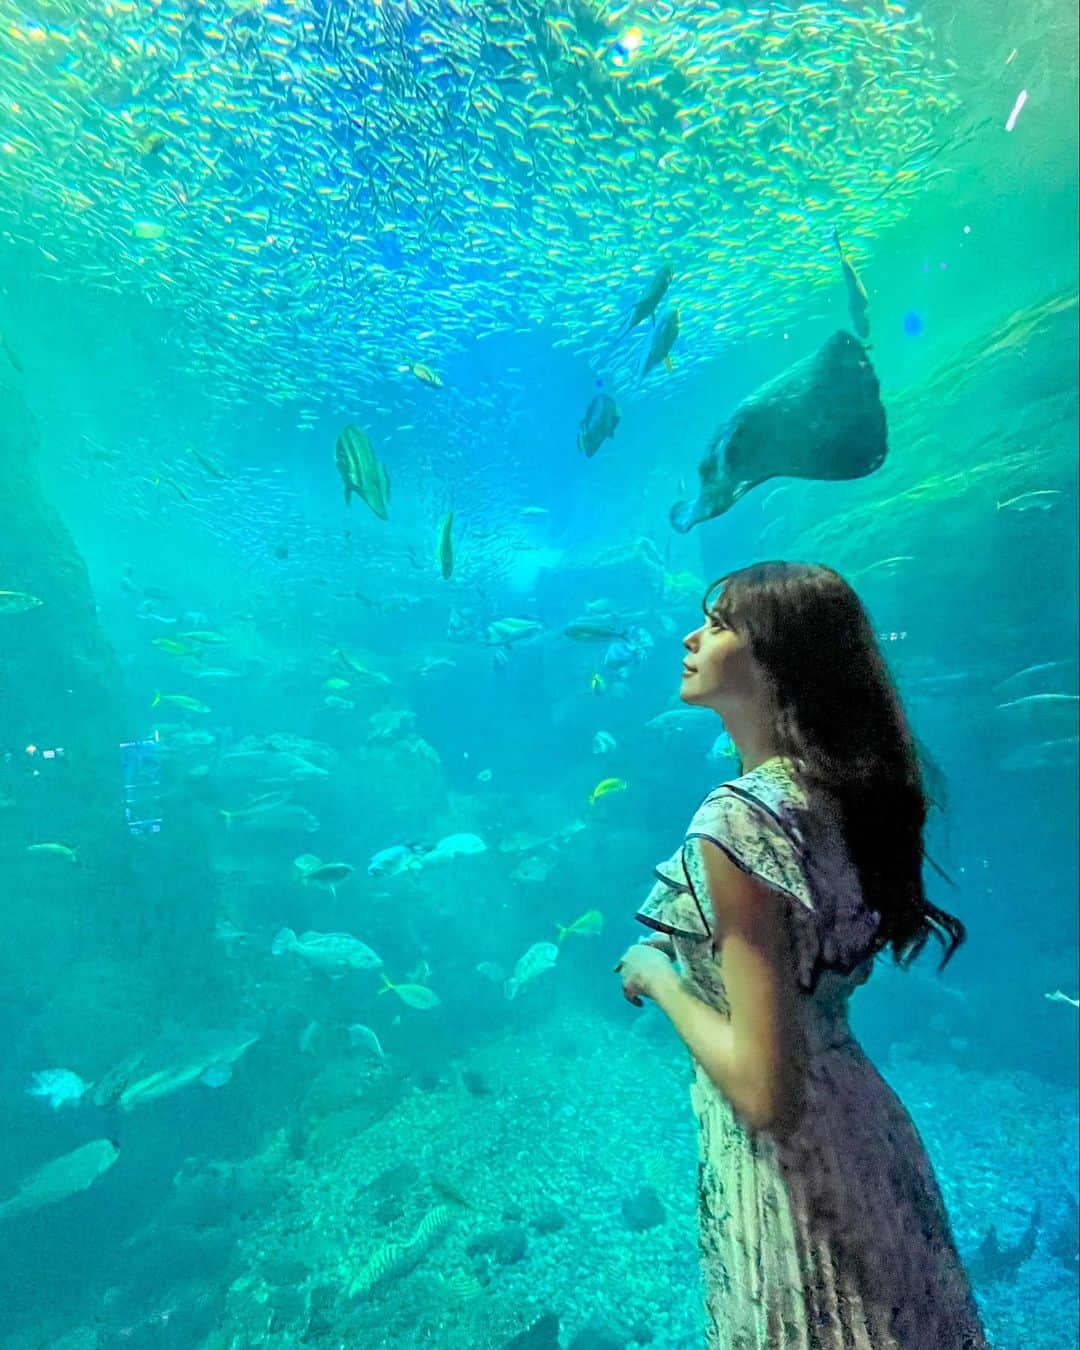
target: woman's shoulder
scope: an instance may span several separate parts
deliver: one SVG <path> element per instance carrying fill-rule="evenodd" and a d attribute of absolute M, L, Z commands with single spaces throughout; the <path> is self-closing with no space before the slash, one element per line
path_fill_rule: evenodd
<path fill-rule="evenodd" d="M 726 847 L 756 847 L 760 840 L 785 841 L 797 854 L 802 851 L 805 796 L 786 764 L 779 760 L 770 760 L 751 771 L 720 784 L 707 794 L 694 813 L 686 833 L 687 839 L 700 838 L 710 839 Z"/>
<path fill-rule="evenodd" d="M 831 865 L 839 865 L 846 854 L 836 812 L 828 801 L 818 793 L 811 794 L 801 781 L 792 762 L 784 758 L 776 757 L 737 777 L 719 785 L 708 794 L 693 815 L 687 834 L 713 838 L 734 837 L 768 841 L 771 848 L 790 849 L 801 862 L 811 853 Z"/>

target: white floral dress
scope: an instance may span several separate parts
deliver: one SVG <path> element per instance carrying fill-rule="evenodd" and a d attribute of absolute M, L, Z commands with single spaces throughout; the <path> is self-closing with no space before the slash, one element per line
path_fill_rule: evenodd
<path fill-rule="evenodd" d="M 700 849 L 710 839 L 741 869 L 787 897 L 806 1044 L 806 1110 L 794 1132 L 783 1139 L 744 1126 L 700 1066 L 695 1065 L 690 1095 L 700 1129 L 699 1214 L 708 1350 L 986 1350 L 987 1343 L 932 1167 L 914 1123 L 852 1036 L 846 1012 L 850 994 L 870 976 L 878 915 L 863 905 L 858 882 L 838 830 L 821 811 L 812 811 L 783 759 L 774 759 L 709 794 L 695 814 L 681 849 L 656 869 L 657 882 L 636 917 L 673 940 L 684 977 L 695 994 L 715 1009 L 728 1012 L 721 962 L 712 948 L 710 905 Z"/>

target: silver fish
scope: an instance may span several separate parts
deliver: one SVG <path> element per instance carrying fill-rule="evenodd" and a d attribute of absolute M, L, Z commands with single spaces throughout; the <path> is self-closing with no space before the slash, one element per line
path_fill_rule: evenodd
<path fill-rule="evenodd" d="M 43 1165 L 26 1177 L 14 1195 L 0 1205 L 0 1218 L 8 1218 L 53 1204 L 86 1189 L 115 1164 L 119 1155 L 119 1147 L 112 1139 L 102 1138 L 92 1141 Z"/>
<path fill-rule="evenodd" d="M 348 1026 L 348 1033 L 350 1045 L 354 1048 L 363 1048 L 369 1050 L 379 1059 L 385 1059 L 385 1053 L 375 1032 L 365 1024 L 356 1023 Z"/>
<path fill-rule="evenodd" d="M 319 885 L 327 888 L 336 895 L 336 886 L 353 875 L 354 869 L 352 865 L 344 862 L 335 862 L 325 863 L 314 854 L 304 854 L 294 860 L 294 865 L 300 873 L 302 883 Z"/>
<path fill-rule="evenodd" d="M 266 808 L 245 813 L 225 813 L 230 820 L 235 818 L 238 824 L 247 830 L 276 832 L 281 831 L 295 831 L 307 833 L 314 833 L 320 829 L 320 821 L 310 810 L 296 803 L 286 802 L 274 804 Z"/>
<path fill-rule="evenodd" d="M 220 757 L 216 765 L 216 774 L 233 781 L 249 781 L 261 783 L 294 783 L 327 777 L 328 771 L 295 754 L 286 751 L 264 750 L 230 752 Z"/>
<path fill-rule="evenodd" d="M 172 1094 L 193 1083 L 205 1079 L 214 1071 L 227 1069 L 241 1058 L 259 1039 L 259 1035 L 250 1031 L 234 1032 L 213 1031 L 195 1036 L 186 1051 L 182 1045 L 174 1050 L 171 1062 L 137 1080 L 128 1082 L 119 1093 L 118 1100 L 121 1109 L 125 1111 Z M 159 1048 L 154 1056 L 160 1064 L 162 1052 Z"/>
<path fill-rule="evenodd" d="M 517 962 L 513 973 L 504 985 L 504 992 L 507 999 L 512 1000 L 523 986 L 554 966 L 558 960 L 559 948 L 549 941 L 532 944 Z"/>
<path fill-rule="evenodd" d="M 283 928 L 274 939 L 271 949 L 273 955 L 294 953 L 315 967 L 335 972 L 342 972 L 347 969 L 372 970 L 381 968 L 383 961 L 371 948 L 348 933 L 307 931 L 298 936 L 291 928 Z"/>
<path fill-rule="evenodd" d="M 527 639 L 542 631 L 542 625 L 535 621 L 510 618 L 492 622 L 485 631 L 484 640 L 485 645 L 502 646 Z"/>
<path fill-rule="evenodd" d="M 366 434 L 354 426 L 348 426 L 339 435 L 336 447 L 336 466 L 344 484 L 345 502 L 349 505 L 353 492 L 361 497 L 380 519 L 388 519 L 390 492 L 389 480 L 385 467 L 376 457 Z"/>
<path fill-rule="evenodd" d="M 651 338 L 640 367 L 638 379 L 639 384 L 650 371 L 662 362 L 666 362 L 670 370 L 670 352 L 680 332 L 680 316 L 677 306 L 667 310 L 653 328 Z"/>
<path fill-rule="evenodd" d="M 623 337 L 646 318 L 651 318 L 655 325 L 655 312 L 659 303 L 667 291 L 673 276 L 673 271 L 670 265 L 664 264 L 651 277 L 645 289 L 631 310 L 624 325 L 619 334 L 619 338 Z"/>

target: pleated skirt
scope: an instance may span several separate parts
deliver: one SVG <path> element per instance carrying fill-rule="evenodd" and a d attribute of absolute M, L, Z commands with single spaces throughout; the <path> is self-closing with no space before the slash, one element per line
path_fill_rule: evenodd
<path fill-rule="evenodd" d="M 806 1108 L 797 1128 L 783 1139 L 744 1127 L 699 1066 L 690 1093 L 699 1126 L 699 1214 L 708 1350 L 988 1350 L 969 1282 L 953 1238 L 941 1191 L 922 1141 L 905 1108 L 854 1041 L 816 1053 L 809 1066 Z"/>

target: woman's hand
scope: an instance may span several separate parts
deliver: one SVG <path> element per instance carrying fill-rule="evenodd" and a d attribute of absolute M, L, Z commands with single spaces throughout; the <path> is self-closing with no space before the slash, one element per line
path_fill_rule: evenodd
<path fill-rule="evenodd" d="M 633 944 L 624 954 L 615 970 L 621 977 L 623 996 L 636 1006 L 643 1006 L 643 997 L 655 999 L 666 984 L 678 983 L 679 977 L 669 956 L 651 941 Z"/>

